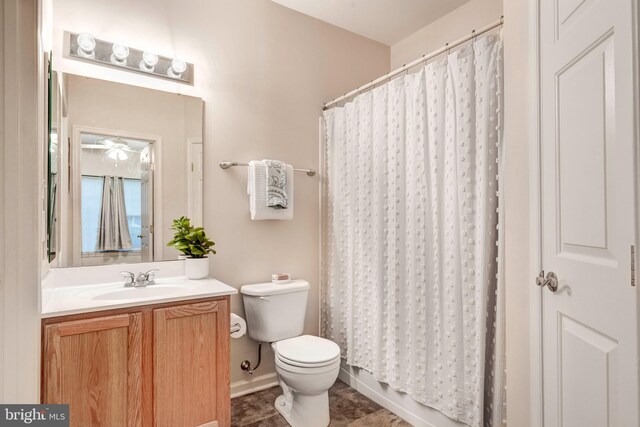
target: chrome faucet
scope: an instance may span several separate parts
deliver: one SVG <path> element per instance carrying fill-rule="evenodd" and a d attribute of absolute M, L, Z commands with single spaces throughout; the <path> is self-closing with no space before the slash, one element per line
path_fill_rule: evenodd
<path fill-rule="evenodd" d="M 144 273 L 139 273 L 136 279 L 135 284 L 136 287 L 144 287 L 152 285 L 155 285 L 155 273 L 160 270 L 156 269 L 152 269 Z"/>
<path fill-rule="evenodd" d="M 155 285 L 155 273 L 160 270 L 156 269 L 152 269 L 144 273 L 138 273 L 137 278 L 132 272 L 124 271 L 121 272 L 125 279 L 124 287 L 144 287 L 152 285 Z"/>

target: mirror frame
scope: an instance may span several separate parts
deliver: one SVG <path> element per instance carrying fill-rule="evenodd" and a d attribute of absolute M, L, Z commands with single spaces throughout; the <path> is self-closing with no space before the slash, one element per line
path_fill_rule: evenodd
<path fill-rule="evenodd" d="M 158 135 L 147 134 L 125 131 L 118 131 L 102 128 L 80 125 L 74 125 L 72 129 L 71 152 L 71 170 L 72 192 L 74 197 L 81 194 L 81 182 L 82 174 L 81 161 L 82 155 L 81 138 L 82 134 L 94 134 L 117 138 L 143 140 L 153 145 L 153 158 L 152 162 L 153 178 L 153 241 L 151 251 L 153 255 L 150 262 L 163 261 L 155 259 L 155 254 L 160 253 L 164 246 L 164 239 L 161 227 L 155 227 L 155 224 L 162 224 L 162 137 Z M 72 262 L 74 266 L 82 266 L 82 237 L 81 228 L 82 208 L 81 203 L 73 202 L 72 209 L 73 246 Z"/>

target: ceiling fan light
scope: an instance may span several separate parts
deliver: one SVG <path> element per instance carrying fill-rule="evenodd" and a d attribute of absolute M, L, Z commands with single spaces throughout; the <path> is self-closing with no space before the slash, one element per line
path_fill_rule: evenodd
<path fill-rule="evenodd" d="M 107 152 L 107 156 L 112 159 L 117 161 L 120 160 L 127 160 L 128 156 L 124 150 L 120 149 L 112 149 Z"/>

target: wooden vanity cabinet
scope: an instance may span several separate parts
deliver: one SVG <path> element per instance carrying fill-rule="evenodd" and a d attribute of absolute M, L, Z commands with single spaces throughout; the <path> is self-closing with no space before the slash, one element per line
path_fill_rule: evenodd
<path fill-rule="evenodd" d="M 229 382 L 229 313 L 226 306 L 218 301 L 162 308 L 154 310 L 154 411 L 157 427 L 192 426 L 208 425 L 213 421 L 218 420 L 220 425 L 228 425 L 230 399 Z M 221 424 L 223 418 L 227 424 Z"/>
<path fill-rule="evenodd" d="M 117 426 L 230 427 L 229 326 L 229 296 L 221 297 L 97 312 L 43 319 L 42 403 L 70 403 L 71 426 Z"/>
<path fill-rule="evenodd" d="M 44 326 L 43 371 L 43 387 L 42 399 L 43 403 L 70 403 L 70 417 L 77 426 L 141 426 L 142 368 L 142 336 L 141 313 L 129 313 L 90 319 L 65 321 Z"/>

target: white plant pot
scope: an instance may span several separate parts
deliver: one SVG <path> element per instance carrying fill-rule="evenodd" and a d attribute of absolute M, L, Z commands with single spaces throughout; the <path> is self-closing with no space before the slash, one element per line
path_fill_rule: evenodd
<path fill-rule="evenodd" d="M 198 279 L 202 279 L 208 277 L 209 273 L 209 260 L 208 256 L 203 258 L 185 258 L 185 274 L 187 278 L 193 280 Z"/>

